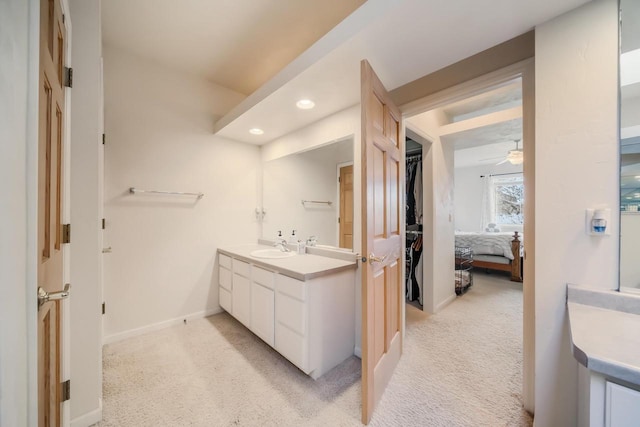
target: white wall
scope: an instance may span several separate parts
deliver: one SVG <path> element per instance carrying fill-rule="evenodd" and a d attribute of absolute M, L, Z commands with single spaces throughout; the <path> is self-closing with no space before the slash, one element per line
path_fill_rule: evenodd
<path fill-rule="evenodd" d="M 640 288 L 640 262 L 637 261 L 640 259 L 640 244 L 637 237 L 640 236 L 640 214 L 634 213 L 628 213 L 622 212 L 620 225 L 621 229 L 620 244 L 620 286 L 625 287 Z"/>
<path fill-rule="evenodd" d="M 18 0 L 0 1 L 0 105 L 0 178 L 3 183 L 3 201 L 0 206 L 0 291 L 3 296 L 0 300 L 0 426 L 37 426 L 37 419 L 35 409 L 37 398 L 34 375 L 29 378 L 29 372 L 35 372 L 35 359 L 29 355 L 35 355 L 35 298 L 36 294 L 34 237 L 35 233 L 35 200 L 38 192 L 34 175 L 28 180 L 27 175 L 33 172 L 37 143 L 35 130 L 37 126 L 37 87 L 38 45 L 33 43 L 37 30 L 39 2 Z"/>
<path fill-rule="evenodd" d="M 241 95 L 198 78 L 170 70 L 106 45 L 104 51 L 105 83 L 105 124 L 107 139 L 105 151 L 105 246 L 113 247 L 113 253 L 105 255 L 104 294 L 106 305 L 104 324 L 105 342 L 157 328 L 193 316 L 200 316 L 219 311 L 217 279 L 216 249 L 220 246 L 256 242 L 258 229 L 254 211 L 258 203 L 260 160 L 258 147 L 226 140 L 213 135 L 214 116 L 223 114 L 242 99 Z M 128 193 L 129 186 L 144 189 L 205 193 L 200 201 L 194 197 L 134 195 Z"/>
<path fill-rule="evenodd" d="M 266 162 L 281 157 L 294 153 L 308 150 L 326 144 L 331 141 L 337 141 L 353 135 L 359 135 L 360 129 L 360 106 L 359 104 L 333 114 L 310 125 L 285 135 L 262 146 L 261 151 L 262 160 Z M 357 153 L 359 153 L 358 147 L 355 147 Z"/>
<path fill-rule="evenodd" d="M 439 128 L 448 121 L 439 110 L 433 110 L 413 117 L 407 120 L 411 127 L 432 141 L 432 146 L 423 148 L 423 243 L 423 309 L 430 313 L 437 313 L 455 298 L 454 275 L 454 226 L 453 222 L 454 208 L 454 144 L 443 142 L 439 136 Z"/>
<path fill-rule="evenodd" d="M 74 69 L 74 86 L 71 92 L 71 145 L 70 149 L 71 185 L 71 206 L 72 242 L 70 246 L 72 291 L 70 300 L 71 364 L 71 382 L 73 386 L 73 398 L 71 404 L 71 420 L 73 426 L 85 426 L 100 421 L 102 389 L 101 319 L 100 306 L 102 299 L 101 280 L 102 276 L 100 219 L 101 201 L 98 190 L 100 181 L 99 171 L 102 112 L 101 87 L 101 53 L 100 0 L 71 0 L 72 44 L 71 64 Z"/>
<path fill-rule="evenodd" d="M 535 402 L 535 423 L 536 427 L 575 426 L 577 418 L 577 363 L 571 354 L 565 302 L 567 283 L 610 289 L 617 287 L 619 223 L 616 219 L 618 210 L 617 103 L 617 17 L 617 0 L 597 0 L 552 20 L 536 28 L 536 151 L 535 162 L 536 166 L 535 334 L 535 371 L 536 375 Z M 611 236 L 588 236 L 585 231 L 585 209 L 602 205 L 612 208 Z"/>
<path fill-rule="evenodd" d="M 455 186 L 454 193 L 454 222 L 456 230 L 481 232 L 485 230 L 482 227 L 482 203 L 484 188 L 484 182 L 480 175 L 486 176 L 493 174 L 513 173 L 522 172 L 522 165 L 514 165 L 507 163 L 500 165 L 486 165 L 474 167 L 456 168 L 454 174 L 454 182 Z M 519 231 L 522 231 L 522 227 L 519 227 Z"/>
<path fill-rule="evenodd" d="M 304 240 L 313 235 L 318 238 L 318 244 L 338 246 L 338 218 L 340 206 L 337 175 L 338 164 L 352 162 L 354 156 L 352 138 L 310 150 L 276 159 L 263 164 L 263 207 L 267 213 L 263 221 L 263 238 L 274 239 L 279 229 L 284 237 L 289 239 L 292 229 L 297 230 L 297 238 Z M 303 205 L 300 200 L 332 201 L 331 205 L 307 203 Z"/>

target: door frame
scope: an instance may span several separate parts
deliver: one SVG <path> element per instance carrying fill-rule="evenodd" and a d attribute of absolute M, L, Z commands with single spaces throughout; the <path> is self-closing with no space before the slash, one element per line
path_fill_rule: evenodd
<path fill-rule="evenodd" d="M 535 242 L 535 58 L 531 57 L 503 68 L 466 81 L 460 81 L 454 86 L 406 103 L 399 105 L 403 118 L 405 119 L 481 93 L 487 89 L 507 82 L 517 78 L 522 78 L 523 101 L 523 138 L 528 142 L 524 146 L 525 160 L 523 167 L 523 175 L 526 183 L 525 190 L 525 219 L 524 233 L 527 237 L 527 246 L 524 253 L 523 304 L 523 401 L 525 410 L 534 413 L 535 405 L 535 274 L 534 266 Z"/>

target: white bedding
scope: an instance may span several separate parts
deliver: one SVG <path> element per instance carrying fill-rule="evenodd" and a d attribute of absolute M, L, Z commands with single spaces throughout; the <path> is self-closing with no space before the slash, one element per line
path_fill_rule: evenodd
<path fill-rule="evenodd" d="M 470 247 L 474 255 L 490 255 L 503 256 L 510 260 L 514 259 L 511 247 L 511 243 L 513 239 L 513 233 L 507 232 L 493 232 L 489 233 L 467 232 L 456 231 L 455 236 L 455 246 Z M 519 238 L 522 242 L 522 237 Z"/>

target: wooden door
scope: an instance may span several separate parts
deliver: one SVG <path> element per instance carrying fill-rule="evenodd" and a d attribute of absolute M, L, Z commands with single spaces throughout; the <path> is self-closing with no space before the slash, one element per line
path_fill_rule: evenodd
<path fill-rule="evenodd" d="M 354 206 L 353 201 L 353 165 L 340 167 L 340 192 L 339 237 L 339 247 L 344 248 L 353 249 L 353 210 Z"/>
<path fill-rule="evenodd" d="M 403 222 L 402 195 L 404 191 L 403 162 L 404 140 L 400 112 L 390 99 L 384 87 L 367 61 L 363 60 L 361 64 L 362 149 L 362 250 L 367 260 L 362 267 L 362 422 L 368 424 L 375 408 L 398 363 L 402 353 L 403 326 L 402 267 L 402 235 L 400 226 Z"/>
<path fill-rule="evenodd" d="M 62 223 L 62 185 L 64 113 L 64 95 L 66 32 L 59 0 L 40 0 L 39 113 L 38 180 L 38 286 L 53 296 L 63 288 Z M 61 351 L 61 314 L 60 299 L 39 304 L 38 317 L 38 398 L 39 426 L 59 426 L 61 422 L 61 409 L 62 391 L 60 373 Z"/>

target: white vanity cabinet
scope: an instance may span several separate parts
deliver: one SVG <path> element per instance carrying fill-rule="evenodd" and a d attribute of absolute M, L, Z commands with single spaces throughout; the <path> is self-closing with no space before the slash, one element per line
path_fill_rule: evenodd
<path fill-rule="evenodd" d="M 277 262 L 255 261 L 250 258 L 235 256 L 231 253 L 219 253 L 219 289 L 220 305 L 255 334 L 304 372 L 316 379 L 355 353 L 355 264 L 338 260 L 334 262 L 339 268 L 315 271 L 311 274 L 304 274 L 282 268 Z M 313 255 L 306 255 L 297 260 L 303 270 L 316 259 Z M 296 261 L 288 261 L 287 267 L 296 268 Z M 320 266 L 328 262 L 317 256 Z M 289 276 L 295 274 L 308 280 L 301 280 Z"/>

